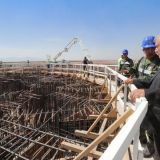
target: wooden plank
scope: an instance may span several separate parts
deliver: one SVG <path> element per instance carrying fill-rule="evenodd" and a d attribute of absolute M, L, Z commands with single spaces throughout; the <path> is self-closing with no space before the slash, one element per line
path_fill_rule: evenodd
<path fill-rule="evenodd" d="M 76 145 L 68 142 L 63 141 L 61 144 L 61 147 L 68 150 L 72 150 L 74 152 L 79 153 L 83 151 L 84 149 L 85 151 L 85 147 L 83 146 L 81 146 L 77 144 Z M 100 158 L 103 153 L 98 151 L 91 151 L 89 154 L 89 156 L 96 158 Z"/>
<path fill-rule="evenodd" d="M 102 104 L 107 104 L 110 100 L 112 98 L 108 98 L 106 99 L 91 99 L 91 101 Z"/>
<path fill-rule="evenodd" d="M 107 93 L 106 91 L 101 91 L 103 92 L 94 92 L 95 95 L 97 95 L 101 94 L 102 96 L 107 95 Z M 108 97 L 109 96 L 107 96 L 107 97 Z"/>
<path fill-rule="evenodd" d="M 100 134 L 99 133 L 91 132 L 88 134 L 87 135 L 87 131 L 81 130 L 75 130 L 75 135 L 81 137 L 90 138 L 88 139 L 93 139 L 93 140 L 97 138 Z M 107 139 L 103 140 L 109 142 L 113 139 L 114 135 L 109 135 Z"/>
<path fill-rule="evenodd" d="M 109 136 L 111 134 L 123 123 L 127 120 L 127 119 L 133 112 L 134 111 L 130 108 L 125 112 L 123 112 L 125 113 L 121 116 L 112 124 L 99 136 L 87 147 L 73 160 L 79 160 L 85 156 L 87 156 L 94 148 L 96 146 Z"/>
<path fill-rule="evenodd" d="M 109 107 L 113 102 L 116 98 L 117 96 L 124 86 L 124 84 L 122 84 L 116 93 L 111 99 L 109 102 L 100 114 L 94 122 L 90 127 L 87 132 L 88 133 L 92 131 L 92 130 L 100 120 L 102 117 L 106 112 Z"/>
<path fill-rule="evenodd" d="M 107 124 L 107 119 L 106 117 L 103 121 L 103 122 L 99 130 L 99 134 L 103 133 L 104 129 L 105 131 L 106 122 Z M 93 160 L 93 157 L 88 157 L 88 160 Z M 92 150 L 96 151 L 96 150 L 98 146 L 97 146 Z"/>
<path fill-rule="evenodd" d="M 116 118 L 117 116 L 117 112 L 116 108 L 114 108 L 107 114 L 103 114 L 102 118 Z M 89 115 L 89 119 L 95 119 L 100 115 Z"/>
<path fill-rule="evenodd" d="M 130 147 L 129 147 L 126 152 L 123 158 L 123 160 L 132 160 L 131 151 L 130 152 Z"/>
<path fill-rule="evenodd" d="M 92 139 L 96 139 L 99 135 L 98 133 L 91 132 L 88 134 L 87 135 L 87 131 L 81 130 L 75 130 L 75 135 L 78 136 Z"/>

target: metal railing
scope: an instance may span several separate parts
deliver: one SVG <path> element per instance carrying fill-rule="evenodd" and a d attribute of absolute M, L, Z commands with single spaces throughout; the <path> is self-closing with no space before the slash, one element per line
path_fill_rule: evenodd
<path fill-rule="evenodd" d="M 119 113 L 119 114 L 123 114 L 123 113 L 126 109 L 127 104 L 133 108 L 134 109 L 134 113 L 130 116 L 128 120 L 114 139 L 101 157 L 100 160 L 119 160 L 123 159 L 124 156 L 132 142 L 132 146 L 133 150 L 131 154 L 133 160 L 142 160 L 143 158 L 143 149 L 139 141 L 139 132 L 140 126 L 147 112 L 148 107 L 148 103 L 145 98 L 140 98 L 136 100 L 136 103 L 132 103 L 126 100 L 128 95 L 127 92 L 128 87 L 129 87 L 131 91 L 137 88 L 133 85 L 131 85 L 127 86 L 126 84 L 124 91 L 124 98 L 121 98 L 120 95 L 117 97 L 117 102 Z M 107 84 L 108 84 L 110 89 L 109 91 L 111 95 L 115 93 L 117 90 L 117 80 L 118 78 L 123 81 L 127 79 L 127 78 L 117 72 L 117 66 L 115 65 L 95 65 L 71 64 L 63 65 L 65 64 L 61 64 L 59 65 L 55 65 L 51 67 L 52 72 L 56 71 L 70 73 L 80 74 L 82 76 L 86 75 L 86 78 L 88 74 L 94 78 L 100 78 L 106 80 Z M 86 68 L 83 67 L 85 66 Z"/>
<path fill-rule="evenodd" d="M 142 160 L 143 158 L 143 149 L 139 141 L 139 132 L 140 126 L 146 114 L 148 107 L 148 103 L 145 98 L 141 98 L 137 99 L 136 103 L 129 102 L 127 97 L 128 95 L 127 91 L 128 87 L 129 87 L 131 91 L 137 88 L 133 85 L 128 85 L 130 86 L 125 85 L 124 92 L 124 98 L 119 95 L 117 97 L 117 104 L 118 108 L 117 108 L 120 115 L 123 114 L 126 109 L 127 106 L 131 106 L 134 111 L 134 112 L 129 118 L 125 125 L 122 127 L 120 131 L 114 139 L 101 157 L 100 160 L 119 160 L 123 159 L 124 156 L 132 141 L 133 148 L 132 155 L 132 159 L 135 160 Z M 122 81 L 126 80 L 127 78 L 117 72 L 117 66 L 115 65 L 101 65 L 91 64 L 87 65 L 79 64 L 61 64 L 57 63 L 59 64 L 52 64 L 49 69 L 45 66 L 47 65 L 43 65 L 33 66 L 41 69 L 46 69 L 50 72 L 53 73 L 57 72 L 70 74 L 70 73 L 74 74 L 78 74 L 80 76 L 88 78 L 92 78 L 93 80 L 97 79 L 101 79 L 103 81 L 107 84 L 109 89 L 108 91 L 110 95 L 114 95 L 118 88 L 117 83 L 117 79 L 120 79 Z M 12 69 L 15 70 L 21 70 L 23 73 L 23 70 L 27 68 L 31 68 L 32 66 L 28 67 L 22 65 L 21 68 L 18 66 L 13 66 Z"/>

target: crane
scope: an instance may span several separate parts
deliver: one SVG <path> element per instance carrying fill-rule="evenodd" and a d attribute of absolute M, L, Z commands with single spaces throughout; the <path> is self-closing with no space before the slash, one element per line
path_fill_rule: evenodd
<path fill-rule="evenodd" d="M 65 47 L 65 48 L 61 51 L 53 58 L 54 62 L 57 62 L 57 59 L 64 53 L 69 51 L 72 47 L 74 45 L 80 42 L 81 41 L 77 38 L 73 38 Z"/>
<path fill-rule="evenodd" d="M 72 47 L 76 44 L 78 43 L 80 46 L 81 50 L 87 53 L 88 53 L 88 49 L 84 49 L 83 44 L 82 46 L 82 41 L 78 38 L 73 38 L 64 48 L 64 49 L 56 54 L 54 58 L 53 56 L 53 62 L 52 62 L 51 58 L 52 59 L 51 55 L 45 55 L 47 56 L 48 64 L 52 63 L 57 63 L 57 59 L 64 53 L 67 52 L 69 52 Z"/>

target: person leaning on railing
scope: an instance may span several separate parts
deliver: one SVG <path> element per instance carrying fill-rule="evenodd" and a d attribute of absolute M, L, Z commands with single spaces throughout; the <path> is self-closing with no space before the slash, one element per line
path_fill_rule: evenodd
<path fill-rule="evenodd" d="M 130 75 L 129 71 L 134 65 L 133 60 L 132 59 L 128 57 L 128 50 L 126 49 L 125 48 L 122 52 L 121 58 L 118 60 L 118 72 L 125 76 L 125 77 L 129 77 Z M 122 82 L 121 81 L 118 77 L 117 84 L 119 86 L 120 86 Z"/>
<path fill-rule="evenodd" d="M 133 68 L 131 68 L 129 72 L 132 76 L 125 81 L 126 84 L 133 84 L 138 88 L 144 88 L 144 85 L 146 88 L 146 85 L 159 69 L 160 63 L 160 59 L 156 53 L 155 52 L 155 37 L 153 36 L 147 36 L 142 42 L 142 48 L 145 55 L 136 63 L 135 64 Z M 139 83 L 140 82 L 142 83 Z"/>
<path fill-rule="evenodd" d="M 146 98 L 148 101 L 148 111 L 144 120 L 144 121 L 147 119 L 149 123 L 145 123 L 148 125 L 150 123 L 153 129 L 153 133 L 154 145 L 156 149 L 157 150 L 159 155 L 159 160 L 160 158 L 160 68 L 153 77 L 149 81 L 145 81 L 145 87 L 142 89 L 137 89 L 131 92 L 130 96 L 133 102 L 134 100 L 135 102 L 136 98 L 142 97 L 146 97 Z M 156 52 L 159 57 L 160 55 L 160 35 L 156 40 Z M 138 83 L 142 85 L 143 85 L 143 81 L 139 80 L 138 79 Z M 150 149 L 149 152 L 151 152 Z M 142 124 L 143 126 L 143 121 Z M 150 154 L 151 156 L 151 153 Z"/>

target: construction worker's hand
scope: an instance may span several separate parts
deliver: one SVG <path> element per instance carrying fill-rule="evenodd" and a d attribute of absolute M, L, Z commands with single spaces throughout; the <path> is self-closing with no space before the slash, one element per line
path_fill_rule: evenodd
<path fill-rule="evenodd" d="M 132 84 L 133 83 L 133 79 L 132 78 L 129 78 L 123 82 L 128 85 L 128 84 Z"/>
<path fill-rule="evenodd" d="M 130 97 L 133 102 L 137 101 L 136 100 L 136 98 L 144 97 L 145 95 L 144 89 L 136 89 L 130 93 Z"/>

